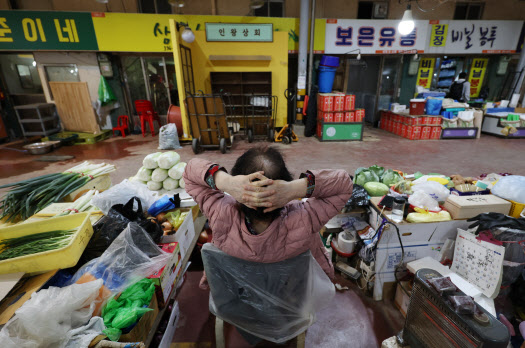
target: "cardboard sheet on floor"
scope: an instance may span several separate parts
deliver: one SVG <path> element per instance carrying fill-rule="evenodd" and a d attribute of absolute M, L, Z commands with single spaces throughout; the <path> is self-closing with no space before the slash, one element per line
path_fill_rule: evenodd
<path fill-rule="evenodd" d="M 19 273 L 5 274 L 0 275 L 0 301 L 7 296 L 9 292 L 13 289 L 18 282 L 24 275 L 26 273 L 20 272 Z"/>

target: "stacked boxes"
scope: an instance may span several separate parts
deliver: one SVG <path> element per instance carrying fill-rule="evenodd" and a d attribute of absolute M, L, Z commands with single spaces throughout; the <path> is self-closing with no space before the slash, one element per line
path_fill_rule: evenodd
<path fill-rule="evenodd" d="M 318 112 L 317 117 L 318 121 L 317 130 L 317 135 L 320 140 L 361 140 L 362 136 L 363 122 L 365 113 L 363 109 L 355 109 L 355 95 L 347 95 L 340 93 L 319 93 L 317 98 L 318 108 Z M 326 125 L 329 123 L 334 123 L 334 126 Z"/>
<path fill-rule="evenodd" d="M 420 116 L 414 116 L 394 113 L 389 111 L 383 111 L 381 117 L 380 128 L 387 131 L 411 140 L 418 140 L 441 139 L 441 130 L 442 116 L 430 116 L 426 115 Z"/>

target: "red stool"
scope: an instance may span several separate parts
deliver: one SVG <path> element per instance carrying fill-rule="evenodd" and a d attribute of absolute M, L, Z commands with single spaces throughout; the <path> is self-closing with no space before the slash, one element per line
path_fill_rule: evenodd
<path fill-rule="evenodd" d="M 153 124 L 153 120 L 157 122 L 160 129 L 161 125 L 160 119 L 157 113 L 153 109 L 152 103 L 147 100 L 135 100 L 135 107 L 141 121 L 141 128 L 143 137 L 145 137 L 145 123 L 148 122 L 149 126 L 152 136 L 155 136 Z"/>
<path fill-rule="evenodd" d="M 128 124 L 129 118 L 127 115 L 120 115 L 117 122 L 118 126 L 112 128 L 113 131 L 113 135 L 115 135 L 115 131 L 120 131 L 122 135 L 122 137 L 126 137 L 125 131 L 128 130 L 129 130 Z"/>

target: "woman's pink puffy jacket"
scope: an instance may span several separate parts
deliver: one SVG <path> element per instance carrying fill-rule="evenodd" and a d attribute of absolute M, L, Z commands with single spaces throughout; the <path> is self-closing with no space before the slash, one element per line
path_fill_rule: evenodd
<path fill-rule="evenodd" d="M 183 176 L 187 193 L 192 196 L 208 219 L 213 233 L 213 244 L 224 252 L 234 257 L 256 262 L 271 263 L 289 259 L 309 250 L 322 268 L 331 279 L 334 274 L 333 265 L 326 252 L 318 232 L 332 217 L 339 213 L 351 195 L 353 185 L 348 173 L 343 170 L 311 170 L 315 177 L 315 189 L 312 196 L 305 202 L 295 201 L 289 203 L 282 209 L 280 217 L 274 220 L 265 231 L 257 235 L 252 235 L 246 227 L 244 215 L 239 209 L 236 200 L 220 191 L 212 189 L 205 181 L 205 176 L 207 171 L 213 163 L 202 159 L 192 159 L 187 165 Z"/>

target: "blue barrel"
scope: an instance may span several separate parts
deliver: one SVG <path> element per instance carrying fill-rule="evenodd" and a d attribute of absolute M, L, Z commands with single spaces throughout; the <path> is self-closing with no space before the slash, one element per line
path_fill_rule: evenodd
<path fill-rule="evenodd" d="M 320 66 L 339 67 L 339 57 L 323 55 L 321 58 L 320 64 L 319 64 Z"/>
<path fill-rule="evenodd" d="M 319 74 L 318 78 L 319 92 L 322 93 L 328 93 L 332 92 L 332 89 L 334 81 L 337 68 L 324 66 L 319 66 Z"/>

